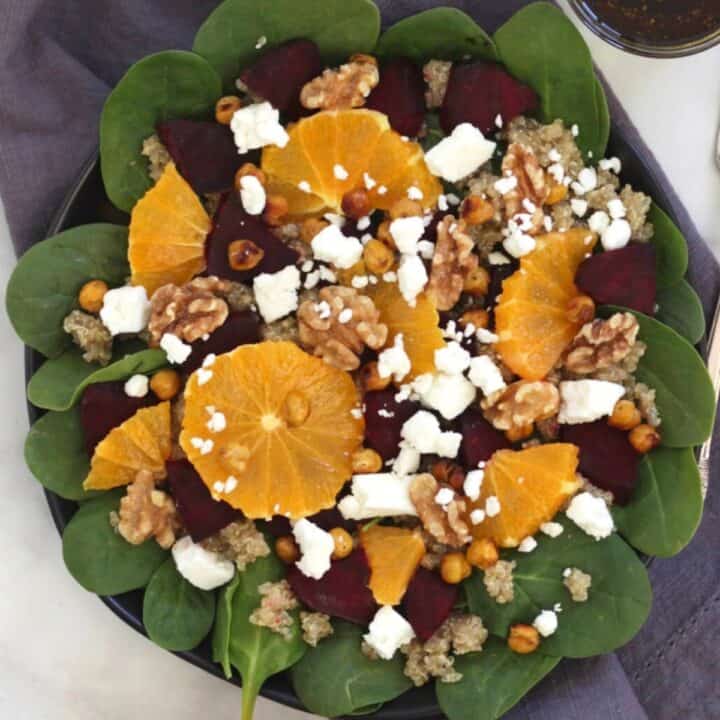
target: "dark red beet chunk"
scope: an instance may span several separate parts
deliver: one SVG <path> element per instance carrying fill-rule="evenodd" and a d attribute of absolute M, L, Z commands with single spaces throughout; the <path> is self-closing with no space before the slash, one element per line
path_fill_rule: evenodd
<path fill-rule="evenodd" d="M 656 289 L 656 260 L 654 247 L 649 243 L 630 243 L 624 248 L 596 253 L 582 262 L 578 269 L 575 280 L 578 287 L 598 304 L 611 304 L 623 306 L 652 316 L 655 311 Z"/>
<path fill-rule="evenodd" d="M 369 393 L 364 396 L 366 429 L 365 434 L 366 445 L 378 452 L 385 461 L 396 457 L 399 451 L 402 426 L 419 408 L 417 403 L 406 401 L 399 403 L 395 400 L 396 390 L 391 387 L 385 390 Z M 392 413 L 392 417 L 385 417 L 379 414 L 381 410 L 388 413 Z"/>
<path fill-rule="evenodd" d="M 301 115 L 299 96 L 304 84 L 321 74 L 323 66 L 317 46 L 312 41 L 301 39 L 289 41 L 279 46 L 268 49 L 249 67 L 241 74 L 240 79 L 252 93 L 269 102 L 282 112 L 294 117 Z"/>
<path fill-rule="evenodd" d="M 232 522 L 242 517 L 241 511 L 235 509 L 225 502 L 214 500 L 206 486 L 193 466 L 186 459 L 177 461 L 169 461 L 166 465 L 170 490 L 177 506 L 178 511 L 183 522 L 194 542 L 198 542 L 214 534 Z"/>
<path fill-rule="evenodd" d="M 393 129 L 402 135 L 413 137 L 418 134 L 423 124 L 425 113 L 425 102 L 424 95 L 425 85 L 421 69 L 407 58 L 397 58 L 382 64 L 380 71 L 380 79 L 378 84 L 367 98 L 366 107 L 386 114 Z"/>
<path fill-rule="evenodd" d="M 85 438 L 87 453 L 91 456 L 97 444 L 113 429 L 117 427 L 134 415 L 140 408 L 149 406 L 157 403 L 157 399 L 151 392 L 143 398 L 134 398 L 127 396 L 124 390 L 124 382 L 108 382 L 89 385 L 84 391 L 80 403 L 80 418 Z"/>
<path fill-rule="evenodd" d="M 228 126 L 213 122 L 178 119 L 160 123 L 157 127 L 158 135 L 170 154 L 179 172 L 195 191 L 200 194 L 226 191 L 232 187 L 235 173 L 247 158 L 238 154 L 231 130 Z"/>
<path fill-rule="evenodd" d="M 459 430 L 463 437 L 460 450 L 464 465 L 469 469 L 477 468 L 479 462 L 487 462 L 495 451 L 503 449 L 512 447 L 503 433 L 495 429 L 483 416 L 479 410 L 469 409 L 462 414 L 459 421 Z"/>
<path fill-rule="evenodd" d="M 455 64 L 451 71 L 445 96 L 440 112 L 440 121 L 443 129 L 448 135 L 458 125 L 465 122 L 471 123 L 485 134 L 496 130 L 495 119 L 499 114 L 505 125 L 517 116 L 536 109 L 538 102 L 537 96 L 531 88 L 515 79 L 501 67 L 495 64 L 478 61 L 468 64 Z"/>
<path fill-rule="evenodd" d="M 306 605 L 316 611 L 325 613 L 333 617 L 338 617 L 360 625 L 368 625 L 377 608 L 371 591 L 367 586 L 370 573 L 364 551 L 359 547 L 347 558 L 333 561 L 330 570 L 319 580 L 306 577 L 294 564 L 288 568 L 287 578 L 295 594 Z"/>
<path fill-rule="evenodd" d="M 630 444 L 627 433 L 608 425 L 604 419 L 591 423 L 562 426 L 562 440 L 579 446 L 579 471 L 599 488 L 612 492 L 615 500 L 620 505 L 626 505 L 631 498 L 636 483 L 640 456 Z"/>
<path fill-rule="evenodd" d="M 207 274 L 247 283 L 260 273 L 274 273 L 289 265 L 294 265 L 298 257 L 298 253 L 290 248 L 272 233 L 270 228 L 257 216 L 251 216 L 246 213 L 239 200 L 233 192 L 224 199 L 213 220 L 213 228 L 208 238 L 206 251 L 207 257 Z M 263 259 L 252 270 L 236 271 L 230 267 L 228 259 L 228 245 L 238 239 L 250 240 L 264 251 Z"/>
<path fill-rule="evenodd" d="M 350 532 L 354 530 L 356 526 L 356 521 L 346 520 L 336 508 L 332 508 L 320 512 L 307 519 L 327 531 L 337 527 L 342 527 Z M 283 516 L 273 516 L 270 521 L 263 522 L 262 527 L 275 538 L 292 534 L 292 528 L 289 519 Z"/>
<path fill-rule="evenodd" d="M 419 639 L 423 642 L 427 641 L 449 616 L 457 600 L 458 586 L 448 584 L 435 572 L 419 567 L 408 586 L 407 590 L 402 602 L 405 617 L 412 626 Z"/>

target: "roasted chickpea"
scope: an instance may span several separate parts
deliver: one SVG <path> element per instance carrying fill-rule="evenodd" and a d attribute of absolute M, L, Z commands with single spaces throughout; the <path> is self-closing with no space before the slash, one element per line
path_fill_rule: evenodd
<path fill-rule="evenodd" d="M 248 270 L 257 266 L 262 260 L 265 254 L 263 249 L 250 240 L 244 239 L 231 242 L 228 246 L 227 252 L 229 265 L 233 270 L 240 271 Z"/>
<path fill-rule="evenodd" d="M 646 454 L 659 445 L 661 441 L 661 437 L 657 430 L 648 424 L 640 424 L 631 430 L 629 434 L 629 440 L 634 449 L 639 453 Z"/>
<path fill-rule="evenodd" d="M 169 400 L 173 398 L 179 393 L 181 385 L 181 378 L 177 371 L 170 369 L 163 369 L 154 374 L 150 381 L 150 388 L 155 395 L 162 401 Z"/>
<path fill-rule="evenodd" d="M 279 226 L 283 224 L 284 219 L 288 212 L 289 204 L 286 198 L 281 195 L 267 195 L 266 205 L 262 216 L 265 223 L 271 226 Z"/>
<path fill-rule="evenodd" d="M 463 292 L 467 293 L 474 296 L 481 296 L 487 294 L 490 282 L 490 276 L 487 270 L 481 266 L 470 271 L 463 281 Z"/>
<path fill-rule="evenodd" d="M 450 584 L 458 584 L 471 575 L 472 569 L 464 554 L 460 552 L 452 552 L 444 555 L 441 560 L 440 567 L 440 573 L 443 580 Z"/>
<path fill-rule="evenodd" d="M 484 570 L 489 568 L 496 564 L 499 558 L 499 554 L 498 549 L 494 541 L 489 538 L 480 538 L 472 541 L 466 552 L 466 557 L 468 561 L 472 566 L 480 568 Z"/>
<path fill-rule="evenodd" d="M 368 241 L 363 250 L 363 258 L 368 272 L 380 276 L 391 270 L 395 262 L 395 253 L 385 244 L 379 240 L 373 239 Z"/>
<path fill-rule="evenodd" d="M 393 220 L 401 218 L 415 217 L 422 216 L 423 213 L 422 206 L 417 202 L 408 198 L 403 198 L 398 200 L 390 207 L 389 212 L 390 218 Z"/>
<path fill-rule="evenodd" d="M 461 216 L 463 220 L 470 225 L 478 225 L 488 221 L 493 218 L 495 210 L 491 202 L 477 195 L 469 195 L 463 202 L 461 209 Z"/>
<path fill-rule="evenodd" d="M 364 188 L 358 188 L 344 193 L 341 204 L 342 210 L 346 216 L 356 220 L 362 217 L 369 215 L 372 209 L 368 193 Z"/>
<path fill-rule="evenodd" d="M 91 280 L 83 285 L 79 293 L 78 300 L 81 309 L 89 313 L 97 314 L 102 309 L 104 296 L 108 291 L 108 286 L 103 280 Z"/>
<path fill-rule="evenodd" d="M 608 421 L 608 424 L 621 430 L 629 431 L 640 425 L 642 421 L 642 417 L 639 410 L 631 400 L 619 400 L 616 404 Z"/>
<path fill-rule="evenodd" d="M 381 456 L 375 451 L 369 448 L 362 448 L 353 453 L 351 460 L 353 473 L 358 474 L 376 473 L 381 470 L 383 462 Z"/>
<path fill-rule="evenodd" d="M 535 651 L 538 647 L 540 643 L 540 637 L 539 633 L 534 627 L 524 624 L 517 624 L 510 627 L 507 643 L 509 648 L 514 652 L 520 654 L 529 654 Z"/>
<path fill-rule="evenodd" d="M 288 535 L 277 538 L 275 542 L 275 551 L 279 559 L 286 564 L 291 564 L 297 561 L 299 557 L 299 549 L 293 537 Z"/>
<path fill-rule="evenodd" d="M 336 559 L 341 559 L 350 555 L 353 549 L 353 541 L 352 537 L 345 529 L 338 527 L 329 530 L 334 542 L 334 548 L 333 557 Z"/>
<path fill-rule="evenodd" d="M 242 107 L 242 102 L 240 98 L 236 96 L 224 96 L 217 101 L 215 111 L 215 117 L 217 122 L 225 125 L 229 125 L 235 112 Z"/>

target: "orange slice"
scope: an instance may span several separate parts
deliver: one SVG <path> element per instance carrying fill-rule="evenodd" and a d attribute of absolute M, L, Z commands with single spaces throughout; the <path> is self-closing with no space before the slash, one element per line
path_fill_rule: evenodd
<path fill-rule="evenodd" d="M 114 429 L 97 445 L 92 458 L 90 471 L 82 486 L 87 490 L 105 490 L 129 484 L 134 481 L 138 472 L 144 470 L 151 472 L 157 480 L 166 477 L 165 462 L 171 453 L 171 426 L 170 403 L 164 402 L 157 405 L 138 410 L 132 417 Z"/>
<path fill-rule="evenodd" d="M 497 451 L 486 465 L 479 499 L 470 504 L 470 509 L 481 509 L 486 511 L 485 519 L 477 525 L 472 525 L 473 535 L 478 538 L 492 538 L 500 547 L 516 547 L 523 539 L 536 533 L 542 524 L 551 520 L 568 499 L 577 492 L 581 484 L 576 475 L 578 460 L 578 447 L 567 442 L 541 445 L 518 451 L 508 450 Z M 493 496 L 499 503 L 499 512 L 492 517 L 486 512 L 496 502 L 492 499 L 489 506 L 485 504 Z"/>
<path fill-rule="evenodd" d="M 421 145 L 405 140 L 390 128 L 387 117 L 381 113 L 363 109 L 322 112 L 301 120 L 289 129 L 290 142 L 283 148 L 268 146 L 262 152 L 262 167 L 269 177 L 268 190 L 285 196 L 289 204 L 289 214 L 294 217 L 319 213 L 322 209 L 340 212 L 342 197 L 348 190 L 367 187 L 365 173 L 374 187 L 368 188 L 372 207 L 386 210 L 398 199 L 407 197 L 408 188 L 415 187 L 423 194 L 422 204 L 426 207 L 433 206 L 442 189 L 440 183 L 427 169 Z M 311 189 L 309 193 L 299 189 L 301 184 Z"/>
<path fill-rule="evenodd" d="M 273 515 L 301 518 L 333 506 L 339 490 L 352 474 L 351 454 L 361 445 L 365 425 L 357 409 L 360 398 L 351 376 L 304 352 L 291 342 L 265 342 L 241 347 L 217 358 L 210 368 L 199 370 L 191 376 L 185 391 L 185 412 L 180 440 L 181 446 L 214 496 L 226 501 L 250 518 L 268 518 Z M 218 433 L 209 429 L 208 422 L 213 412 L 223 414 L 225 428 Z"/>
<path fill-rule="evenodd" d="M 383 605 L 398 605 L 407 590 L 408 585 L 425 553 L 424 543 L 419 534 L 411 530 L 392 526 L 376 525 L 361 533 L 360 541 L 366 554 L 371 571 L 369 586 L 377 603 Z"/>
<path fill-rule="evenodd" d="M 592 250 L 597 240 L 597 235 L 585 229 L 573 229 L 565 232 L 551 233 L 536 238 L 536 249 L 521 259 L 519 269 L 504 282 L 500 301 L 495 310 L 496 331 L 500 337 L 496 347 L 504 362 L 511 370 L 524 379 L 537 380 L 544 378 L 557 362 L 582 325 L 567 318 L 567 309 L 570 301 L 581 294 L 575 285 L 574 279 L 578 266 Z"/>
<path fill-rule="evenodd" d="M 128 256 L 132 273 L 131 284 L 145 286 L 149 296 L 160 286 L 170 283 L 183 285 L 205 269 L 205 240 L 211 228 L 211 221 L 197 195 L 177 171 L 174 164 L 169 163 L 157 183 L 137 203 L 132 211 L 129 232 L 129 245 Z"/>

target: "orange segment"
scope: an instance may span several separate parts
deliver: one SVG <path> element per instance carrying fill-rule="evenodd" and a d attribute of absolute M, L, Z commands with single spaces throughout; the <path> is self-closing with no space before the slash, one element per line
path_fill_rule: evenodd
<path fill-rule="evenodd" d="M 92 457 L 90 472 L 84 482 L 84 488 L 90 490 L 104 490 L 128 484 L 134 481 L 139 470 L 151 471 L 157 480 L 166 476 L 165 463 L 171 452 L 171 433 L 170 402 L 164 402 L 157 405 L 138 410 L 133 416 L 109 433 L 97 446 Z"/>
<path fill-rule="evenodd" d="M 537 532 L 541 524 L 550 520 L 581 485 L 576 473 L 578 461 L 578 447 L 567 443 L 555 443 L 532 447 L 521 451 L 501 450 L 496 452 L 486 466 L 479 499 L 470 505 L 470 509 L 486 509 L 487 498 L 496 497 L 500 507 L 499 513 L 492 517 L 487 515 L 481 523 L 472 526 L 473 535 L 478 538 L 491 538 L 501 547 L 515 547 L 525 538 Z"/>
<path fill-rule="evenodd" d="M 291 518 L 304 517 L 333 506 L 339 490 L 352 474 L 351 454 L 361 445 L 364 433 L 363 417 L 355 417 L 360 398 L 351 376 L 309 355 L 290 342 L 265 342 L 241 347 L 217 358 L 209 370 L 213 375 L 202 384 L 198 372 L 192 375 L 185 389 L 185 413 L 180 441 L 182 447 L 214 496 L 225 500 L 251 518 L 268 518 L 273 515 L 285 515 Z M 207 426 L 211 410 L 225 415 L 226 429 L 213 433 Z"/>
<path fill-rule="evenodd" d="M 582 325 L 567 319 L 566 312 L 570 301 L 581 294 L 575 285 L 574 278 L 579 264 L 592 250 L 597 240 L 596 234 L 584 229 L 576 228 L 565 232 L 551 233 L 536 238 L 536 249 L 521 259 L 520 269 L 504 281 L 501 298 L 495 310 L 496 331 L 500 339 L 496 347 L 504 362 L 511 370 L 524 379 L 537 380 L 544 378 L 556 363 Z"/>
<path fill-rule="evenodd" d="M 150 296 L 158 287 L 168 283 L 183 284 L 205 269 L 204 247 L 206 238 L 211 228 L 211 221 L 199 199 L 187 182 L 179 175 L 174 164 L 169 163 L 156 184 L 136 203 L 131 215 L 128 256 L 132 273 L 131 284 L 144 286 Z"/>
<path fill-rule="evenodd" d="M 383 605 L 398 605 L 407 590 L 408 585 L 425 553 L 424 543 L 419 534 L 411 530 L 397 527 L 376 525 L 361 533 L 360 540 L 367 557 L 371 572 L 369 586 L 377 603 Z"/>

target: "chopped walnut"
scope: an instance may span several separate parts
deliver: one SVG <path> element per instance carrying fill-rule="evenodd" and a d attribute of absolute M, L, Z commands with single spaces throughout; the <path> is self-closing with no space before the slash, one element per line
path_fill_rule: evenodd
<path fill-rule="evenodd" d="M 450 310 L 460 299 L 465 279 L 479 264 L 479 258 L 472 252 L 474 245 L 472 238 L 467 234 L 465 223 L 448 214 L 437 225 L 437 240 L 433 257 L 427 291 L 435 300 L 437 308 L 442 311 Z"/>
<path fill-rule="evenodd" d="M 513 601 L 514 594 L 513 571 L 516 565 L 515 561 L 500 560 L 488 569 L 484 571 L 483 581 L 488 595 L 494 599 L 498 604 L 505 604 Z"/>
<path fill-rule="evenodd" d="M 563 583 L 568 590 L 573 601 L 578 602 L 584 602 L 588 600 L 588 591 L 591 586 L 592 580 L 592 576 L 574 567 L 568 568 L 569 572 L 564 578 Z"/>
<path fill-rule="evenodd" d="M 292 639 L 293 618 L 289 611 L 295 609 L 299 603 L 286 579 L 278 582 L 266 582 L 257 587 L 261 597 L 261 604 L 249 616 L 250 623 L 257 626 L 264 627 L 280 635 L 287 640 Z"/>
<path fill-rule="evenodd" d="M 328 615 L 318 612 L 312 612 L 300 611 L 300 618 L 301 626 L 303 633 L 303 640 L 314 648 L 323 639 L 333 634 L 334 630 Z"/>
<path fill-rule="evenodd" d="M 427 108 L 431 109 L 438 108 L 442 105 L 446 90 L 452 66 L 452 62 L 442 60 L 432 59 L 423 66 L 423 75 L 426 85 L 425 99 Z"/>
<path fill-rule="evenodd" d="M 388 327 L 379 321 L 380 314 L 370 298 L 359 294 L 355 289 L 341 286 L 330 286 L 320 290 L 318 294 L 318 302 L 307 300 L 300 305 L 297 314 L 299 325 L 299 338 L 302 345 L 334 367 L 347 371 L 358 369 L 360 363 L 359 357 L 365 346 L 375 349 L 381 348 L 387 340 Z"/>
<path fill-rule="evenodd" d="M 411 483 L 409 491 L 411 500 L 417 511 L 425 530 L 440 543 L 455 548 L 462 547 L 471 541 L 470 530 L 464 519 L 467 508 L 465 501 L 453 492 L 453 499 L 446 505 L 441 506 L 435 499 L 440 486 L 433 476 L 428 473 L 423 473 L 414 477 Z"/>
<path fill-rule="evenodd" d="M 193 342 L 210 333 L 224 323 L 228 315 L 228 304 L 220 295 L 231 290 L 229 281 L 212 276 L 196 278 L 182 286 L 167 284 L 156 290 L 151 299 L 151 316 L 148 326 L 152 345 L 157 346 L 165 333 L 170 333 L 189 343 Z"/>
<path fill-rule="evenodd" d="M 606 320 L 596 319 L 582 327 L 565 352 L 563 362 L 566 369 L 576 374 L 589 374 L 618 363 L 628 356 L 636 342 L 639 326 L 636 318 L 631 313 L 616 313 Z"/>
<path fill-rule="evenodd" d="M 134 480 L 127 488 L 127 494 L 121 499 L 117 527 L 119 533 L 129 544 L 138 545 L 154 536 L 158 544 L 165 549 L 169 548 L 174 544 L 180 525 L 174 501 L 166 492 L 156 489 L 153 474 L 141 469 Z"/>
<path fill-rule="evenodd" d="M 310 109 L 333 110 L 351 109 L 363 106 L 371 91 L 379 83 L 379 71 L 374 58 L 361 55 L 336 69 L 326 69 L 322 74 L 304 85 L 300 94 L 300 100 L 303 107 Z"/>
<path fill-rule="evenodd" d="M 171 160 L 169 152 L 156 133 L 143 140 L 141 154 L 148 158 L 148 174 L 153 181 L 157 181 L 162 175 L 166 166 Z"/>
<path fill-rule="evenodd" d="M 97 317 L 78 310 L 72 310 L 63 322 L 63 330 L 71 335 L 73 342 L 83 350 L 83 360 L 89 363 L 96 362 L 103 366 L 108 364 L 112 356 L 112 336 L 110 332 Z"/>
<path fill-rule="evenodd" d="M 506 219 L 510 220 L 519 215 L 527 216 L 527 223 L 523 222 L 523 230 L 531 234 L 536 233 L 543 229 L 544 215 L 542 207 L 548 196 L 549 190 L 544 172 L 538 160 L 530 148 L 519 143 L 512 143 L 508 148 L 502 162 L 502 171 L 504 176 L 514 176 L 517 181 L 517 185 L 504 195 Z"/>
<path fill-rule="evenodd" d="M 264 536 L 256 527 L 254 522 L 248 518 L 231 523 L 217 533 L 202 542 L 203 548 L 215 552 L 234 562 L 239 570 L 243 571 L 258 558 L 267 557 L 270 553 L 270 549 Z"/>
<path fill-rule="evenodd" d="M 536 421 L 546 419 L 556 415 L 559 409 L 560 401 L 558 389 L 548 381 L 530 381 L 522 380 L 516 382 L 484 399 L 481 404 L 486 418 L 499 430 L 508 430 L 522 428 L 532 424 Z"/>

